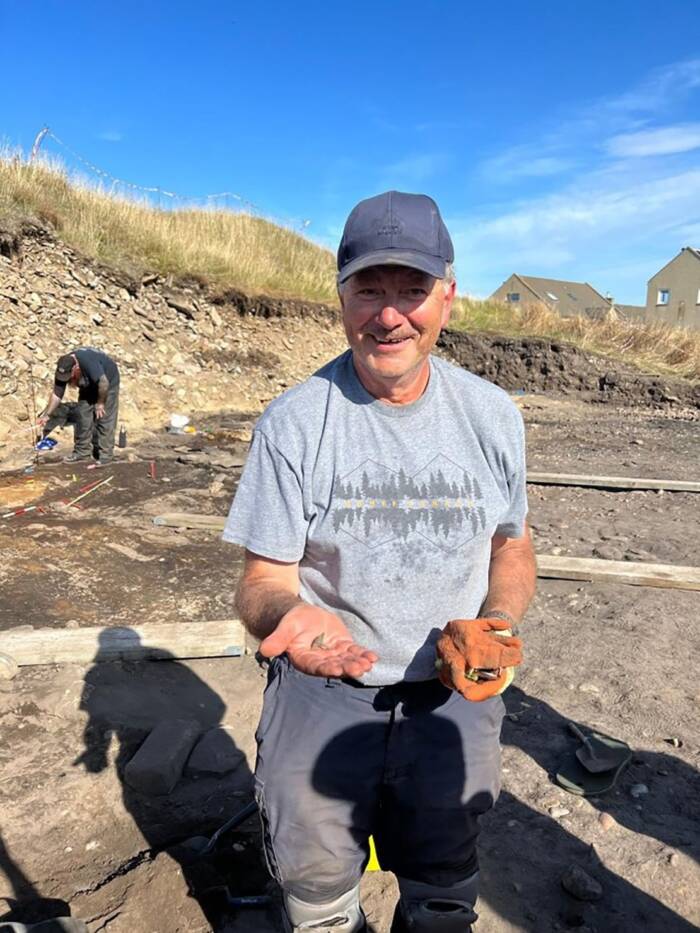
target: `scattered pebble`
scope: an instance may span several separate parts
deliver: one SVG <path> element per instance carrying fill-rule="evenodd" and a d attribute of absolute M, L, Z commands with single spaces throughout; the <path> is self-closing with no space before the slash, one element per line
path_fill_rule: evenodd
<path fill-rule="evenodd" d="M 616 821 L 612 815 L 605 812 L 601 812 L 598 817 L 598 822 L 601 827 L 603 831 L 607 831 L 616 826 Z"/>
<path fill-rule="evenodd" d="M 600 689 L 597 685 L 590 683 L 583 683 L 578 686 L 578 691 L 586 693 L 600 693 Z"/>
<path fill-rule="evenodd" d="M 679 748 L 683 746 L 683 740 L 677 737 L 670 737 L 665 740 L 665 742 L 675 748 Z"/>
<path fill-rule="evenodd" d="M 635 798 L 638 798 L 646 795 L 649 793 L 649 789 L 646 784 L 641 783 L 633 785 L 630 789 L 630 795 Z"/>
<path fill-rule="evenodd" d="M 522 892 L 522 884 L 519 882 L 512 882 L 512 887 L 515 892 L 519 894 Z"/>
<path fill-rule="evenodd" d="M 590 876 L 584 869 L 577 865 L 571 865 L 566 871 L 561 879 L 562 886 L 566 891 L 579 900 L 586 901 L 597 901 L 602 897 L 603 889 L 599 882 Z"/>
<path fill-rule="evenodd" d="M 85 850 L 87 851 L 91 851 L 97 849 L 99 846 L 99 842 L 95 840 L 93 840 L 88 842 L 85 846 Z"/>
<path fill-rule="evenodd" d="M 548 812 L 554 819 L 558 819 L 562 817 L 566 816 L 570 814 L 570 809 L 560 805 L 550 806 Z"/>
<path fill-rule="evenodd" d="M 678 863 L 679 859 L 679 857 L 678 853 L 674 852 L 673 852 L 669 854 L 668 858 L 668 862 L 670 865 L 674 865 Z"/>
<path fill-rule="evenodd" d="M 12 680 L 17 675 L 19 668 L 15 659 L 8 655 L 4 654 L 0 654 L 0 680 Z"/>
<path fill-rule="evenodd" d="M 241 852 L 245 851 L 246 847 L 244 844 L 237 842 L 232 845 L 232 849 L 237 852 Z"/>

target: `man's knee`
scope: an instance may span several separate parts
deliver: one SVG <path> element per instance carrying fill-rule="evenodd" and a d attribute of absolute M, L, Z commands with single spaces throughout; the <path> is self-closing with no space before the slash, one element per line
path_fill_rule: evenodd
<path fill-rule="evenodd" d="M 400 900 L 392 927 L 392 933 L 467 933 L 477 918 L 474 908 L 478 893 L 478 871 L 472 876 L 448 887 L 436 886 L 399 878 Z"/>
<path fill-rule="evenodd" d="M 302 931 L 313 931 L 319 933 L 359 933 L 366 930 L 366 921 L 359 902 L 359 884 L 350 890 L 333 899 L 310 902 L 288 892 L 284 894 L 285 917 L 287 933 L 302 933 Z"/>

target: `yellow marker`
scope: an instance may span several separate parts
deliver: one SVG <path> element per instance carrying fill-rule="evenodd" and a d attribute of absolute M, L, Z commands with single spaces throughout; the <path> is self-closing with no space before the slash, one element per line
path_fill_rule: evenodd
<path fill-rule="evenodd" d="M 377 871 L 382 870 L 377 857 L 376 849 L 373 837 L 369 836 L 370 857 L 367 865 L 365 871 Z"/>

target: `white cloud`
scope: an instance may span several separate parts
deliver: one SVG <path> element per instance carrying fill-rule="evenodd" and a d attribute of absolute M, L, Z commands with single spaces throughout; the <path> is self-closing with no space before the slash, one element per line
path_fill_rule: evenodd
<path fill-rule="evenodd" d="M 700 220 L 696 220 L 681 224 L 673 229 L 673 232 L 678 238 L 679 243 L 685 246 L 691 246 L 695 248 L 700 248 Z"/>
<path fill-rule="evenodd" d="M 700 130 L 700 124 L 693 123 L 667 127 L 668 135 L 664 137 L 664 128 L 654 129 L 648 125 L 658 113 L 667 111 L 674 101 L 679 101 L 700 86 L 700 58 L 676 63 L 657 69 L 630 91 L 582 105 L 558 124 L 552 125 L 536 140 L 511 147 L 484 160 L 478 172 L 492 182 L 510 182 L 517 179 L 555 176 L 577 169 L 585 171 L 593 159 L 600 158 L 600 140 L 608 138 L 603 150 L 608 155 L 619 156 L 627 146 L 632 156 L 642 154 L 642 148 L 660 147 L 658 154 L 671 154 L 695 148 L 691 134 Z"/>
<path fill-rule="evenodd" d="M 546 152 L 546 144 L 532 146 L 524 145 L 515 147 L 485 161 L 480 168 L 481 173 L 491 182 L 507 182 L 526 177 L 546 177 L 561 174 L 571 169 L 575 164 L 572 159 Z"/>
<path fill-rule="evenodd" d="M 627 92 L 609 100 L 605 106 L 609 111 L 628 112 L 655 112 L 666 108 L 671 101 L 675 100 L 700 87 L 700 59 L 689 59 L 655 69 L 641 84 Z"/>
<path fill-rule="evenodd" d="M 700 123 L 687 121 L 655 126 L 662 114 L 689 112 L 685 99 L 700 87 L 700 58 L 660 68 L 627 92 L 578 107 L 557 124 L 553 123 L 539 134 L 490 157 L 477 168 L 477 180 L 487 179 L 493 192 L 495 182 L 519 182 L 528 196 L 514 202 L 512 186 L 508 195 L 448 224 L 455 240 L 459 287 L 487 295 L 512 272 L 589 282 L 602 291 L 609 289 L 627 303 L 643 302 L 647 279 L 658 270 L 659 255 L 671 259 L 681 247 L 697 239 L 700 196 L 700 168 L 695 150 L 700 148 Z"/>
<path fill-rule="evenodd" d="M 684 244 L 679 236 L 680 221 L 687 217 L 688 204 L 700 203 L 700 169 L 691 169 L 640 183 L 632 171 L 624 181 L 616 176 L 592 175 L 558 192 L 521 202 L 516 208 L 490 217 L 464 218 L 449 222 L 456 248 L 458 278 L 462 287 L 489 293 L 512 272 L 591 282 L 595 287 L 604 290 L 615 284 L 615 276 L 608 277 L 608 270 L 618 262 L 629 264 L 631 258 L 666 250 L 669 260 Z M 632 283 L 626 284 L 627 294 L 620 294 L 620 300 L 639 301 L 647 279 L 656 271 L 653 260 L 632 291 Z M 597 276 L 604 267 L 606 277 L 600 280 Z"/>
<path fill-rule="evenodd" d="M 122 133 L 116 130 L 111 129 L 103 131 L 98 134 L 98 138 L 101 140 L 115 143 L 123 141 L 124 137 Z"/>
<path fill-rule="evenodd" d="M 683 123 L 672 126 L 660 127 L 633 133 L 620 134 L 609 139 L 605 145 L 606 151 L 611 155 L 618 158 L 633 158 L 649 156 L 668 155 L 690 151 L 700 147 L 700 123 Z"/>

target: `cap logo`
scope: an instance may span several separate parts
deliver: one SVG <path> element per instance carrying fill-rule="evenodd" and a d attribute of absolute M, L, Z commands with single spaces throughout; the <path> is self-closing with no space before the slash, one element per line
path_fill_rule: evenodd
<path fill-rule="evenodd" d="M 387 223 L 377 229 L 377 235 L 382 236 L 388 236 L 399 235 L 403 229 L 403 225 L 398 223 Z"/>

